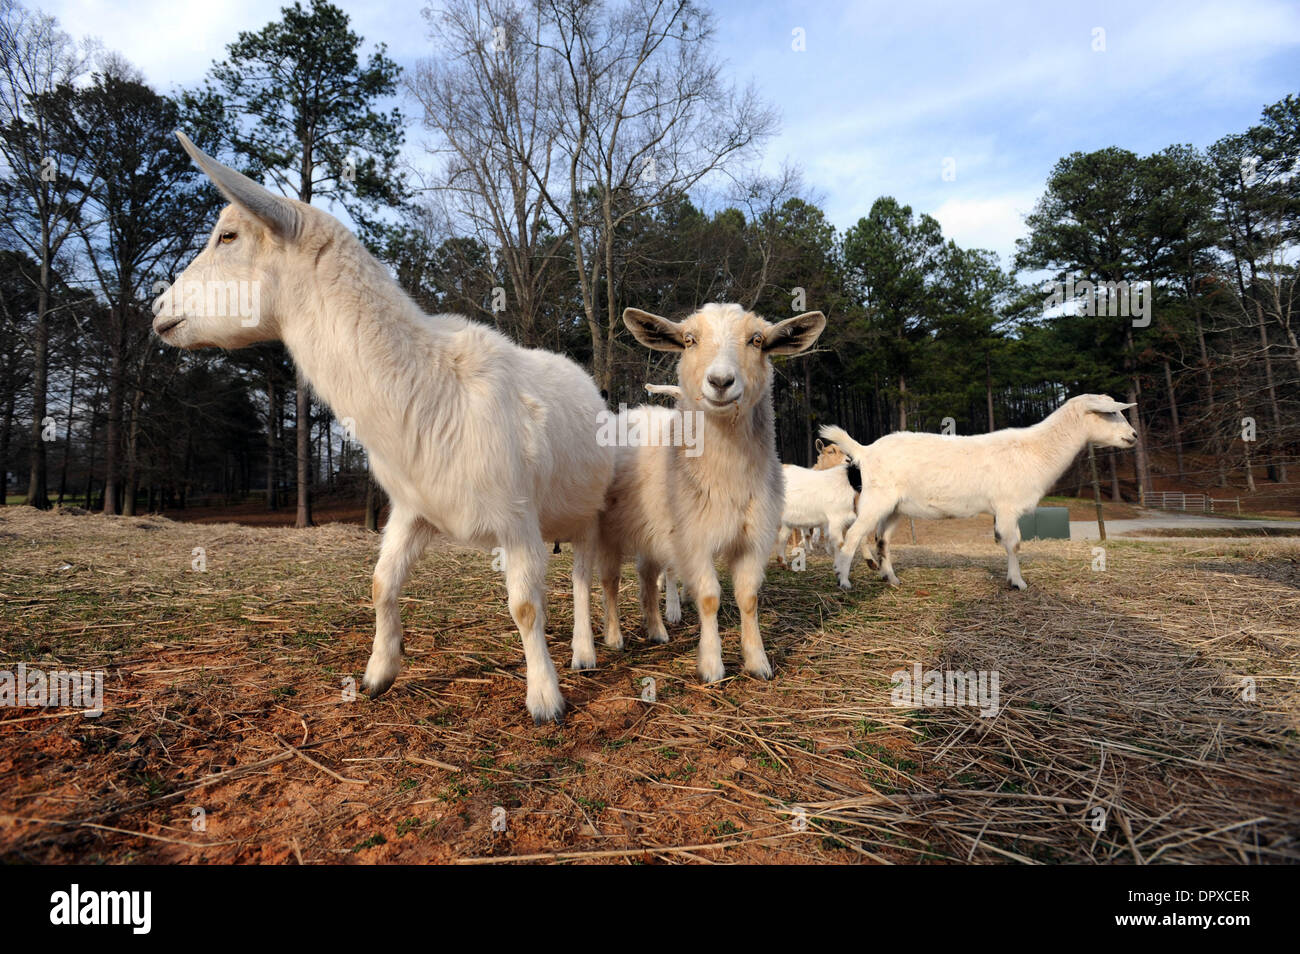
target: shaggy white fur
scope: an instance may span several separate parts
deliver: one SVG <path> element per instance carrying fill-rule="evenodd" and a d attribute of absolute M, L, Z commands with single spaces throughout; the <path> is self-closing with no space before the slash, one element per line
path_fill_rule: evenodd
<path fill-rule="evenodd" d="M 240 347 L 259 341 L 282 340 L 305 377 L 341 420 L 349 418 L 392 505 L 372 583 L 377 633 L 361 687 L 374 697 L 389 689 L 400 669 L 402 641 L 398 596 L 411 566 L 437 532 L 476 548 L 500 548 L 510 611 L 522 638 L 527 664 L 527 708 L 537 722 L 558 719 L 565 707 L 544 633 L 547 540 L 574 541 L 574 667 L 591 666 L 590 590 L 598 512 L 613 471 L 614 449 L 597 443 L 597 421 L 605 407 L 591 377 L 575 363 L 555 353 L 520 348 L 493 329 L 456 315 L 429 316 L 420 311 L 348 229 L 324 211 L 276 195 L 208 156 L 178 133 L 191 157 L 233 204 L 222 211 L 209 243 L 157 303 L 154 329 L 166 343 L 180 347 Z M 210 296 L 188 294 L 188 289 L 230 285 L 255 287 L 260 311 L 252 316 L 204 307 Z"/>

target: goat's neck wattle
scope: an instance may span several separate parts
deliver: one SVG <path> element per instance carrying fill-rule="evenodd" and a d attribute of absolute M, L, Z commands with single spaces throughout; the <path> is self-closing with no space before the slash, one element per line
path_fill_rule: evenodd
<path fill-rule="evenodd" d="M 337 241 L 321 256 L 296 309 L 281 316 L 281 337 L 302 374 L 339 419 L 353 419 L 357 438 L 369 450 L 384 453 L 388 441 L 401 442 L 413 403 L 423 397 L 421 427 L 436 428 L 438 415 L 454 413 L 458 377 L 442 367 L 444 330 L 438 317 L 423 315 L 385 270 L 351 235 Z"/>

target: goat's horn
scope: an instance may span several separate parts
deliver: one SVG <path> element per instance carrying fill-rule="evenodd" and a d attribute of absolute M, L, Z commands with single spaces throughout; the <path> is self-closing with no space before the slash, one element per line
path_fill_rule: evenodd
<path fill-rule="evenodd" d="M 244 175 L 212 158 L 200 149 L 181 131 L 177 129 L 176 134 L 183 147 L 195 163 L 230 201 L 242 207 L 262 221 L 272 230 L 288 237 L 296 237 L 300 227 L 300 215 L 292 204 Z"/>

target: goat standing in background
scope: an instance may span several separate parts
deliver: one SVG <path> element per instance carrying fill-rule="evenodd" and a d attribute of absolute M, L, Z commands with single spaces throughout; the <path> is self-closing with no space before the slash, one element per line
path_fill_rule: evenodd
<path fill-rule="evenodd" d="M 912 432 L 891 433 L 866 446 L 859 444 L 840 427 L 823 425 L 820 434 L 842 447 L 861 468 L 862 489 L 857 518 L 834 559 L 840 586 L 847 590 L 853 557 L 866 534 L 876 529 L 879 572 L 892 585 L 898 585 L 887 543 L 897 521 L 903 516 L 931 519 L 993 514 L 995 521 L 995 538 L 1005 547 L 1008 558 L 1008 582 L 1018 590 L 1027 588 L 1019 568 L 1019 516 L 1032 510 L 1087 445 L 1128 448 L 1136 443 L 1136 433 L 1121 412 L 1135 405 L 1122 404 L 1105 395 L 1086 394 L 1072 398 L 1038 424 L 1024 428 L 1009 428 L 982 435 L 959 436 Z"/>
<path fill-rule="evenodd" d="M 348 229 L 324 211 L 274 194 L 210 157 L 177 133 L 188 153 L 232 204 L 223 210 L 206 247 L 157 301 L 154 331 L 172 346 L 239 348 L 259 341 L 282 340 L 305 377 L 341 420 L 349 418 L 392 505 L 372 583 L 377 633 L 361 687 L 374 698 L 390 688 L 401 667 L 402 636 L 398 598 L 411 566 L 437 532 L 479 549 L 501 548 L 510 613 L 522 638 L 527 664 L 527 707 L 536 722 L 556 720 L 565 706 L 545 637 L 545 578 L 548 540 L 573 540 L 574 647 L 591 645 L 590 592 L 597 514 L 613 470 L 613 448 L 599 445 L 595 428 L 605 406 L 590 375 L 567 358 L 547 351 L 521 349 L 494 329 L 457 315 L 424 315 Z M 256 290 L 257 315 L 211 306 L 213 289 L 248 285 Z"/>
<path fill-rule="evenodd" d="M 782 466 L 785 492 L 781 527 L 776 546 L 776 553 L 780 563 L 785 566 L 787 545 L 793 533 L 802 532 L 805 542 L 811 540 L 815 529 L 824 527 L 832 553 L 839 548 L 845 532 L 855 519 L 854 499 L 861 486 L 859 468 L 846 459 L 842 464 L 818 470 L 787 464 Z"/>
<path fill-rule="evenodd" d="M 765 680 L 772 674 L 758 627 L 758 593 L 782 512 L 784 484 L 775 446 L 771 355 L 801 353 L 813 345 L 826 325 L 824 315 L 815 311 L 772 324 L 734 304 L 708 304 L 679 323 L 632 308 L 624 311 L 624 321 L 639 342 L 654 350 L 678 352 L 679 413 L 697 415 L 699 455 L 674 445 L 619 446 L 615 474 L 601 515 L 598 566 L 605 598 L 606 646 L 623 648 L 617 613 L 619 570 L 625 556 L 636 556 L 648 638 L 661 642 L 668 638 L 658 611 L 658 574 L 667 565 L 678 571 L 699 611 L 701 629 L 697 665 L 701 680 L 712 683 L 725 677 L 717 618 L 721 592 L 714 560 L 720 558 L 729 564 L 741 620 L 742 652 L 746 671 Z M 650 410 L 668 413 L 665 408 L 636 408 L 626 415 Z"/>

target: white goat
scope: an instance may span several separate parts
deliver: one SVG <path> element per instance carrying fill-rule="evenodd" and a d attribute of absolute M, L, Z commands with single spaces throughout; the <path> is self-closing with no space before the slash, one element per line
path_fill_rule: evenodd
<path fill-rule="evenodd" d="M 826 527 L 828 544 L 834 551 L 842 543 L 845 530 L 855 521 L 854 500 L 857 489 L 853 486 L 859 472 L 856 466 L 846 462 L 833 467 L 816 470 L 788 464 L 784 465 L 785 495 L 781 526 L 776 550 L 780 563 L 786 564 L 786 546 L 794 530 L 803 530 L 805 541 L 811 541 L 814 529 Z"/>
<path fill-rule="evenodd" d="M 655 350 L 678 351 L 679 409 L 700 422 L 697 448 L 674 446 L 621 446 L 600 522 L 599 570 L 604 592 L 607 646 L 623 648 L 617 610 L 619 569 L 625 555 L 637 558 L 647 636 L 658 643 L 668 640 L 658 608 L 659 569 L 672 565 L 680 574 L 699 611 L 701 628 L 697 667 L 701 680 L 711 683 L 725 677 L 717 618 L 721 592 L 714 562 L 718 557 L 729 563 L 741 618 L 741 640 L 745 671 L 766 680 L 772 673 L 758 627 L 758 597 L 767 557 L 779 527 L 784 490 L 775 444 L 770 355 L 799 353 L 812 346 L 826 325 L 824 315 L 813 311 L 772 325 L 736 304 L 709 304 L 678 323 L 630 307 L 624 313 L 624 321 L 640 343 Z M 649 411 L 671 414 L 666 408 L 637 408 L 627 414 Z"/>
<path fill-rule="evenodd" d="M 527 709 L 538 723 L 559 718 L 565 706 L 544 634 L 547 540 L 573 540 L 574 668 L 592 664 L 575 651 L 591 644 L 590 595 L 597 517 L 613 469 L 614 449 L 598 444 L 596 423 L 604 405 L 591 377 L 576 364 L 552 352 L 522 349 L 494 330 L 458 315 L 424 315 L 344 225 L 322 210 L 278 196 L 211 158 L 178 133 L 190 156 L 232 203 L 223 210 L 207 246 L 156 303 L 155 332 L 173 346 L 238 348 L 258 341 L 282 340 L 311 386 L 343 420 L 349 418 L 392 505 L 372 583 L 377 633 L 361 687 L 374 697 L 389 689 L 401 667 L 402 636 L 398 597 L 411 566 L 437 532 L 469 545 L 502 550 L 509 609 L 522 638 L 527 664 Z M 247 316 L 214 304 L 213 289 L 253 288 L 259 313 Z"/>
<path fill-rule="evenodd" d="M 866 534 L 876 529 L 879 572 L 892 585 L 898 585 L 887 546 L 891 532 L 901 516 L 931 519 L 993 514 L 996 537 L 1008 554 L 1008 582 L 1017 589 L 1027 588 L 1019 568 L 1019 517 L 1032 510 L 1088 443 L 1105 447 L 1133 447 L 1137 434 L 1121 412 L 1135 405 L 1120 403 L 1107 396 L 1090 394 L 1073 397 L 1038 424 L 1025 428 L 1010 428 L 983 435 L 959 436 L 909 432 L 891 433 L 864 447 L 840 427 L 822 426 L 822 436 L 839 444 L 861 468 L 863 488 L 856 519 L 834 559 L 840 586 L 848 590 L 852 559 Z"/>

